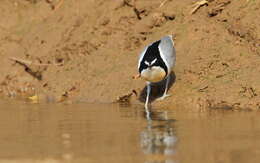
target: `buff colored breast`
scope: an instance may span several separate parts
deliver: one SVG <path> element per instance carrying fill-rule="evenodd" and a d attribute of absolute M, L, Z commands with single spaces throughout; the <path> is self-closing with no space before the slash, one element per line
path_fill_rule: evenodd
<path fill-rule="evenodd" d="M 142 78 L 150 82 L 158 82 L 164 79 L 166 75 L 166 73 L 162 68 L 157 66 L 152 66 L 154 67 L 148 68 L 146 69 L 141 72 L 141 78 Z"/>

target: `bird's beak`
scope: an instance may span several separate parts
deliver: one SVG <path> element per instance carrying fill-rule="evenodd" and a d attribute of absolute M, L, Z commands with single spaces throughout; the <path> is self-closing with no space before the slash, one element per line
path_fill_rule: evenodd
<path fill-rule="evenodd" d="M 141 76 L 142 75 L 139 74 L 135 75 L 131 78 L 136 79 L 137 79 L 141 77 Z"/>

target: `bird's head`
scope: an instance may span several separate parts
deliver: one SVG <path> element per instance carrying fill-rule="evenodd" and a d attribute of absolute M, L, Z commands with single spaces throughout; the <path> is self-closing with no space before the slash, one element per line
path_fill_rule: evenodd
<path fill-rule="evenodd" d="M 157 62 L 157 58 L 153 59 L 155 60 L 150 61 L 150 62 L 146 60 L 145 62 L 144 60 L 144 64 L 147 65 L 143 67 L 145 68 L 141 71 L 140 76 L 144 79 L 151 82 L 158 82 L 164 79 L 166 75 L 166 71 L 161 67 L 159 66 Z"/>
<path fill-rule="evenodd" d="M 143 62 L 147 65 L 148 69 L 151 69 L 153 67 L 157 60 L 157 58 L 155 58 L 155 59 L 149 62 L 150 61 L 147 61 Z"/>

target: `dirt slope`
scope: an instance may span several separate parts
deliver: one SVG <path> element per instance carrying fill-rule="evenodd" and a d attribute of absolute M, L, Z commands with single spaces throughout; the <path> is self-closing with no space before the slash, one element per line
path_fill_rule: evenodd
<path fill-rule="evenodd" d="M 45 0 L 1 0 L 0 5 L 0 10 L 2 14 L 0 21 L 0 54 L 1 58 L 0 81 L 0 91 L 3 97 L 25 98 L 36 94 L 41 102 L 77 101 L 92 102 L 112 102 L 120 96 L 130 93 L 135 89 L 139 95 L 145 84 L 143 80 L 133 80 L 132 76 L 137 73 L 137 60 L 139 53 L 145 45 L 160 38 L 165 35 L 172 34 L 175 40 L 177 55 L 177 63 L 174 70 L 176 77 L 175 82 L 169 91 L 172 96 L 164 101 L 152 103 L 156 107 L 172 109 L 176 107 L 187 107 L 196 110 L 207 108 L 243 108 L 260 109 L 260 103 L 260 13 L 260 0 L 210 0 L 191 14 L 192 9 L 196 6 L 195 1 L 189 0 L 160 0 L 75 0 L 71 1 Z M 140 103 L 133 95 L 131 103 Z"/>

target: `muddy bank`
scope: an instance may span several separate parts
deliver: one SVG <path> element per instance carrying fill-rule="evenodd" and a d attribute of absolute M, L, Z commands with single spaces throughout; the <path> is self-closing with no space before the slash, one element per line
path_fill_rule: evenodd
<path fill-rule="evenodd" d="M 174 35 L 177 54 L 177 63 L 174 70 L 176 79 L 170 90 L 171 97 L 163 101 L 152 103 L 156 107 L 172 109 L 178 107 L 185 107 L 197 110 L 208 108 L 217 108 L 222 105 L 238 108 L 260 109 L 260 41 L 259 14 L 260 1 L 246 0 L 242 1 L 220 0 L 211 0 L 197 8 L 195 1 L 190 0 L 184 1 L 151 1 L 141 0 L 137 1 L 127 0 L 92 0 L 70 1 L 5 0 L 0 2 L 0 8 L 2 15 L 0 22 L 0 54 L 1 58 L 0 81 L 0 92 L 3 98 L 9 97 L 25 99 L 29 97 L 38 98 L 40 102 L 59 102 L 64 101 L 77 102 L 81 101 L 88 102 L 113 102 L 120 96 L 126 95 L 135 90 L 139 96 L 145 85 L 144 81 L 131 79 L 137 72 L 137 60 L 139 53 L 146 44 L 168 34 Z M 134 94 L 131 99 L 131 103 L 140 103 Z"/>

